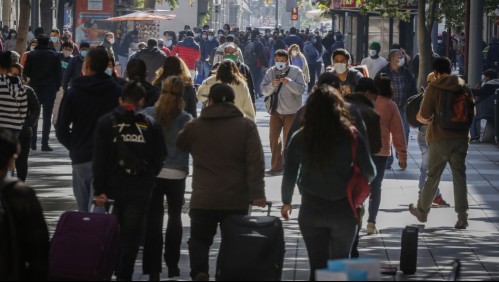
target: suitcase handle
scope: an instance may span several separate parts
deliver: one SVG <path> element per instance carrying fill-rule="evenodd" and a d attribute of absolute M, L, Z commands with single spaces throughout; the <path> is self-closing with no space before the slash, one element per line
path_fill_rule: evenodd
<path fill-rule="evenodd" d="M 267 203 L 267 216 L 270 216 L 271 215 L 271 211 L 273 204 L 273 202 L 269 201 Z M 250 205 L 249 208 L 248 214 L 251 215 L 253 211 L 253 205 Z"/>
<path fill-rule="evenodd" d="M 107 199 L 106 204 L 106 213 L 111 215 L 114 209 L 115 201 L 111 199 Z M 92 204 L 90 210 L 91 213 L 94 213 L 95 211 L 96 205 L 96 201 L 94 200 L 92 200 Z"/>

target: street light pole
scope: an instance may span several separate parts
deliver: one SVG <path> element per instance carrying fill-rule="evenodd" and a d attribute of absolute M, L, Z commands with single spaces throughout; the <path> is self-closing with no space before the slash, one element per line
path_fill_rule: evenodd
<path fill-rule="evenodd" d="M 276 10 L 275 8 L 276 12 L 276 28 L 279 28 L 279 0 L 276 0 Z"/>

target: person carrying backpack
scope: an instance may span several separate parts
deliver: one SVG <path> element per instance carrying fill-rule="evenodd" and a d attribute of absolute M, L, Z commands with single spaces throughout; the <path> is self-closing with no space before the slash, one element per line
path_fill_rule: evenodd
<path fill-rule="evenodd" d="M 116 272 L 117 279 L 121 281 L 131 281 L 134 270 L 135 262 L 139 249 L 141 236 L 153 190 L 156 184 L 156 177 L 161 171 L 166 154 L 165 143 L 161 127 L 151 118 L 142 113 L 141 109 L 145 101 L 146 92 L 141 83 L 133 81 L 125 86 L 120 102 L 120 106 L 112 112 L 100 118 L 98 122 L 94 137 L 93 163 L 94 185 L 94 200 L 97 206 L 105 206 L 108 198 L 115 200 L 115 207 L 114 211 L 118 218 L 120 227 L 120 257 Z"/>
<path fill-rule="evenodd" d="M 423 190 L 420 195 L 417 205 L 411 204 L 409 208 L 410 213 L 416 217 L 422 223 L 426 222 L 445 167 L 449 162 L 453 175 L 453 180 L 455 195 L 455 210 L 458 215 L 458 220 L 455 226 L 456 229 L 466 229 L 468 225 L 468 212 L 469 208 L 467 196 L 466 167 L 466 160 L 469 144 L 469 132 L 474 115 L 474 104 L 470 88 L 466 85 L 464 80 L 457 76 L 451 75 L 451 61 L 445 57 L 436 58 L 433 64 L 434 73 L 437 79 L 429 85 L 424 96 L 420 112 L 418 114 L 418 119 L 421 123 L 429 125 L 427 133 L 426 140 L 429 145 L 429 164 L 428 175 Z"/>
<path fill-rule="evenodd" d="M 262 96 L 261 95 L 261 84 L 263 79 L 263 75 L 262 70 L 268 68 L 268 58 L 266 58 L 264 51 L 264 46 L 259 40 L 260 34 L 258 30 L 253 30 L 251 34 L 251 41 L 244 47 L 243 54 L 244 58 L 244 62 L 250 69 L 251 74 L 254 80 L 255 92 L 258 97 Z"/>

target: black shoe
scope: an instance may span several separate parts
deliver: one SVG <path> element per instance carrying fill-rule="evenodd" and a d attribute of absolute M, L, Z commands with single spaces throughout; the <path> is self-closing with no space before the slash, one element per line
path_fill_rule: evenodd
<path fill-rule="evenodd" d="M 149 281 L 160 281 L 160 274 L 158 273 L 152 273 L 154 274 L 149 274 Z"/>
<path fill-rule="evenodd" d="M 41 150 L 41 151 L 46 152 L 52 152 L 53 150 L 50 146 L 46 145 L 42 145 Z"/>
<path fill-rule="evenodd" d="M 177 266 L 177 268 L 169 268 L 169 271 L 168 278 L 171 278 L 180 277 L 180 270 Z"/>

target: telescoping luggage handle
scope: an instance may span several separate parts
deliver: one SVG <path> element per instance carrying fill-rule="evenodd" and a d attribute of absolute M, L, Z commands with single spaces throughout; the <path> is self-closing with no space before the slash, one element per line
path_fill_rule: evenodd
<path fill-rule="evenodd" d="M 267 204 L 267 216 L 270 216 L 271 215 L 271 211 L 273 204 L 273 202 L 268 201 Z M 250 205 L 249 208 L 248 214 L 251 215 L 253 211 L 253 205 Z"/>
<path fill-rule="evenodd" d="M 107 199 L 105 209 L 106 207 L 106 212 L 104 213 L 111 214 L 112 214 L 114 209 L 115 201 L 111 199 Z M 96 201 L 94 200 L 92 200 L 92 203 L 90 211 L 92 213 L 94 213 L 96 208 Z"/>

